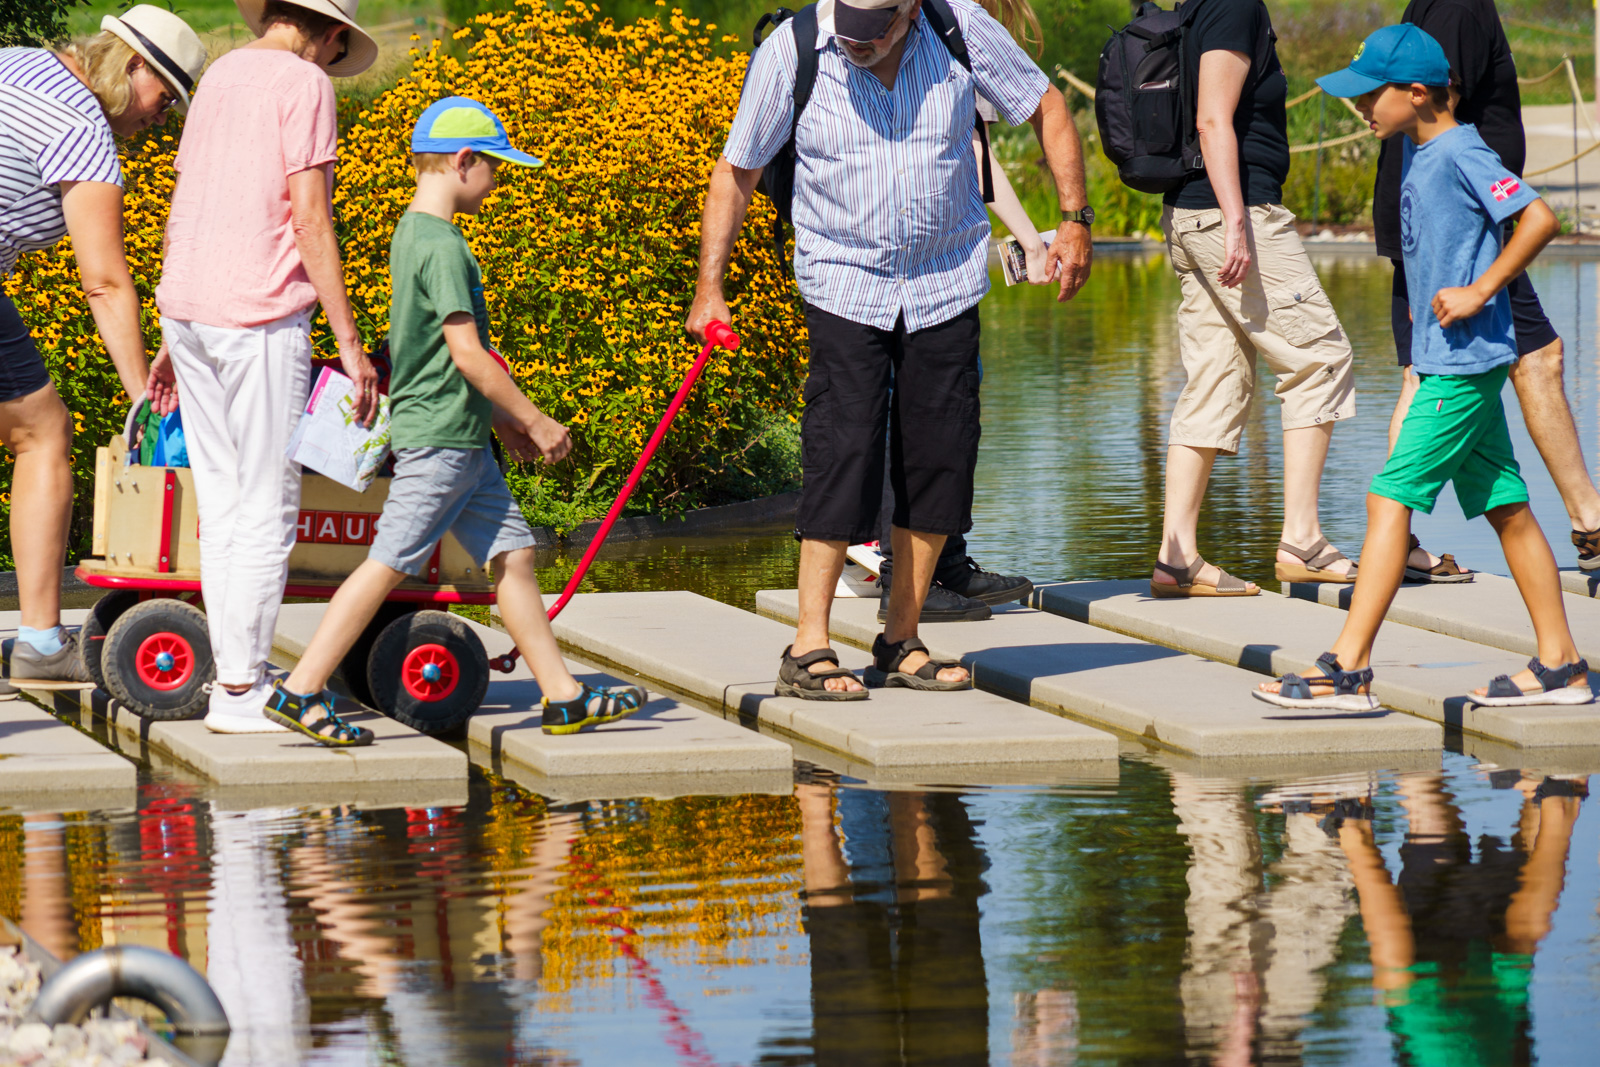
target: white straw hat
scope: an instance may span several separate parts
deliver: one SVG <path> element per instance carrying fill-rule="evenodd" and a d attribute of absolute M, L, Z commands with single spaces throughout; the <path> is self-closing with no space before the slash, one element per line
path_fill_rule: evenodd
<path fill-rule="evenodd" d="M 377 42 L 355 22 L 360 0 L 285 0 L 294 6 L 328 16 L 351 27 L 347 37 L 347 56 L 326 70 L 332 77 L 349 77 L 365 72 L 376 60 L 380 51 Z M 267 0 L 235 0 L 236 5 L 247 24 L 258 37 L 263 33 L 263 13 Z"/>
<path fill-rule="evenodd" d="M 191 93 L 206 64 L 207 52 L 201 40 L 182 18 L 167 10 L 149 5 L 137 5 L 118 16 L 105 16 L 101 22 L 101 29 L 118 37 L 131 47 L 177 96 L 174 106 L 181 113 L 188 109 Z"/>

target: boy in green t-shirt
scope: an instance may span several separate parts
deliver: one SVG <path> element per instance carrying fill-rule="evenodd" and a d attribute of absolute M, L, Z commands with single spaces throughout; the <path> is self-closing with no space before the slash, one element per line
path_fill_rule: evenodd
<path fill-rule="evenodd" d="M 268 717 L 332 747 L 370 744 L 373 734 L 338 717 L 323 691 L 329 678 L 387 596 L 404 578 L 417 574 L 442 536 L 451 531 L 480 565 L 492 560 L 501 617 L 543 690 L 543 731 L 566 734 L 627 717 L 642 708 L 648 696 L 640 687 L 595 688 L 577 681 L 565 666 L 545 613 L 534 569 L 534 540 L 488 447 L 491 428 L 516 460 L 561 461 L 572 449 L 567 429 L 539 411 L 519 390 L 491 351 L 480 269 L 464 237 L 451 221 L 456 213 L 474 215 L 495 187 L 494 170 L 501 161 L 536 167 L 540 161 L 512 148 L 502 124 L 486 107 L 467 98 L 450 97 L 433 104 L 420 118 L 411 144 L 417 176 L 417 193 L 396 228 L 391 247 L 391 404 L 395 473 L 368 559 L 340 586 L 304 656 L 287 679 L 276 683 L 265 709 Z"/>

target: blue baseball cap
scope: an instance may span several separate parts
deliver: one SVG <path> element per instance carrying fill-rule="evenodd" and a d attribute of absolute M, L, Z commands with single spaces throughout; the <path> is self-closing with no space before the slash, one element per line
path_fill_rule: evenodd
<path fill-rule="evenodd" d="M 1450 83 L 1450 67 L 1443 50 L 1436 40 L 1415 25 L 1402 24 L 1380 28 L 1365 39 L 1348 67 L 1317 79 L 1316 84 L 1331 96 L 1352 99 L 1392 83 L 1447 87 Z"/>
<path fill-rule="evenodd" d="M 411 141 L 411 152 L 448 154 L 467 148 L 505 162 L 534 167 L 543 165 L 540 160 L 512 147 L 503 124 L 492 111 L 480 103 L 465 97 L 454 96 L 439 100 L 426 109 L 417 122 Z"/>

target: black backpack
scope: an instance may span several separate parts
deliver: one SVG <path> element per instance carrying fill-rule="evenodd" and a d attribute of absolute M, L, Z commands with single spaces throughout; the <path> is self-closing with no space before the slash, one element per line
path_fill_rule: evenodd
<path fill-rule="evenodd" d="M 808 4 L 796 12 L 783 7 L 761 16 L 752 33 L 751 64 L 762 42 L 763 31 L 770 27 L 776 30 L 785 20 L 793 19 L 797 56 L 793 114 L 788 140 L 764 169 L 756 189 L 772 199 L 775 209 L 774 238 L 779 260 L 787 260 L 783 224 L 791 223 L 796 158 L 795 133 L 814 86 L 818 67 L 816 43 L 818 28 L 815 4 Z M 953 58 L 970 72 L 972 65 L 961 31 L 946 0 L 924 0 L 922 12 Z M 975 112 L 975 122 L 983 147 L 981 185 L 984 204 L 994 201 L 986 125 Z"/>
<path fill-rule="evenodd" d="M 1094 107 L 1103 152 L 1119 169 L 1120 180 L 1132 188 L 1145 193 L 1164 193 L 1181 186 L 1190 174 L 1204 169 L 1195 123 L 1198 70 L 1189 70 L 1184 40 L 1203 0 L 1186 0 L 1169 11 L 1147 0 L 1126 26 L 1114 32 L 1100 54 Z M 1252 78 L 1258 78 L 1267 65 L 1269 48 L 1276 37 L 1266 16 L 1252 63 Z"/>

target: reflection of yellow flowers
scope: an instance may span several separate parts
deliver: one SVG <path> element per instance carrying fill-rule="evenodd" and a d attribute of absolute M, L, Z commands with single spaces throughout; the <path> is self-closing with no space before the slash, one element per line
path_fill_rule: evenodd
<path fill-rule="evenodd" d="M 733 42 L 675 10 L 620 27 L 581 0 L 547 11 L 540 0 L 518 0 L 514 12 L 481 15 L 453 36 L 471 44 L 459 59 L 438 41 L 416 42 L 412 72 L 357 115 L 346 106 L 335 202 L 350 294 L 369 345 L 386 332 L 390 285 L 387 260 L 392 228 L 413 194 L 408 141 L 416 118 L 434 99 L 453 94 L 473 97 L 497 111 L 515 144 L 546 161 L 543 169 L 499 168 L 497 189 L 477 219 L 458 219 L 482 265 L 492 328 L 520 384 L 541 408 L 574 429 L 574 461 L 539 472 L 569 498 L 590 493 L 604 505 L 620 484 L 696 355 L 681 328 L 696 276 L 699 216 L 705 183 L 737 104 L 746 58 L 713 55 L 715 44 Z M 646 508 L 669 497 L 678 507 L 696 504 L 696 486 L 721 469 L 768 415 L 796 409 L 804 366 L 804 325 L 785 271 L 771 248 L 772 207 L 759 197 L 727 271 L 727 292 L 744 345 L 736 355 L 717 354 L 633 498 Z M 80 292 L 69 241 L 53 252 L 26 256 L 6 286 L 39 343 L 77 427 L 77 534 L 87 533 L 93 448 L 120 427 L 127 405 Z M 126 248 L 132 273 L 144 300 L 146 337 L 152 354 L 160 340 L 154 303 L 178 131 L 176 120 L 130 141 L 124 156 Z M 9 488 L 8 467 L 0 471 L 0 488 Z"/>

